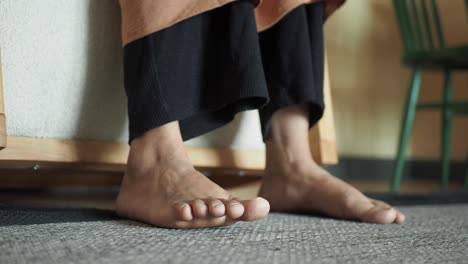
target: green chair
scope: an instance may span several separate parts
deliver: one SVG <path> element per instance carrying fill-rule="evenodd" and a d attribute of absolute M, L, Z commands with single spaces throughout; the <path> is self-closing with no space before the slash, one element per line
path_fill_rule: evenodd
<path fill-rule="evenodd" d="M 442 164 L 441 179 L 441 186 L 443 190 L 447 188 L 449 181 L 450 147 L 452 115 L 457 114 L 468 114 L 468 101 L 457 101 L 453 99 L 452 82 L 452 72 L 456 70 L 468 70 L 468 45 L 458 46 L 446 46 L 444 34 L 440 19 L 437 0 L 393 0 L 394 7 L 404 47 L 404 53 L 402 57 L 402 63 L 413 70 L 404 113 L 392 183 L 392 191 L 399 191 L 404 168 L 405 156 L 411 133 L 417 109 L 440 109 L 442 116 L 441 160 Z M 429 103 L 418 103 L 422 74 L 423 70 L 441 70 L 444 74 L 444 92 L 441 101 Z M 466 8 L 468 13 L 468 0 L 465 0 Z M 460 25 L 465 26 L 468 30 L 468 25 Z"/>

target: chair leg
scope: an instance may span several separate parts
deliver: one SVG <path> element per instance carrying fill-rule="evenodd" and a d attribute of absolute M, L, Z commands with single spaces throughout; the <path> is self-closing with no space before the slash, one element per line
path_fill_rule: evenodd
<path fill-rule="evenodd" d="M 468 16 L 468 0 L 465 0 L 465 6 L 467 13 Z"/>
<path fill-rule="evenodd" d="M 448 187 L 450 172 L 450 158 L 451 140 L 452 122 L 453 110 L 447 105 L 452 101 L 453 97 L 452 78 L 450 70 L 445 70 L 445 77 L 443 97 L 442 118 L 442 123 L 441 154 L 442 168 L 441 189 L 445 191 Z"/>
<path fill-rule="evenodd" d="M 411 80 L 404 112 L 403 121 L 402 127 L 400 133 L 399 143 L 396 161 L 394 168 L 392 183 L 392 191 L 396 192 L 399 191 L 401 180 L 403 175 L 405 158 L 407 146 L 410 138 L 414 122 L 418 99 L 419 95 L 422 76 L 422 70 L 418 67 L 414 68 Z"/>

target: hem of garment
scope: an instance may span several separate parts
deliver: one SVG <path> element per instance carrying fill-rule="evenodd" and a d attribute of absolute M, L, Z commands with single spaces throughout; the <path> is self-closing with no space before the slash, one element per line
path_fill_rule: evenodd
<path fill-rule="evenodd" d="M 325 105 L 322 91 L 324 83 L 323 66 L 323 45 L 314 45 L 314 49 L 320 50 L 319 55 L 308 54 L 302 53 L 303 56 L 313 58 L 313 60 L 320 60 L 321 62 L 317 64 L 313 63 L 310 67 L 310 74 L 313 74 L 313 80 L 305 80 L 297 82 L 291 82 L 283 83 L 276 78 L 270 79 L 266 82 L 273 82 L 270 87 L 276 87 L 270 93 L 271 103 L 260 111 L 261 126 L 264 143 L 270 138 L 271 119 L 275 112 L 287 107 L 304 105 L 308 105 L 308 121 L 310 129 L 321 119 L 324 113 Z M 316 18 L 315 22 L 321 21 L 323 13 L 316 9 L 316 7 L 322 7 L 322 3 L 318 3 L 306 4 L 296 7 L 297 9 L 305 5 L 307 9 L 307 17 L 311 8 L 318 12 Z M 309 27 L 308 38 L 320 41 L 317 43 L 323 43 L 323 30 L 321 25 L 314 23 L 314 32 L 319 29 L 321 34 L 312 36 Z M 298 88 L 291 90 L 286 88 L 285 85 Z M 276 76 L 281 74 L 275 74 L 270 72 L 270 76 Z M 299 77 L 288 80 L 298 80 L 303 78 Z M 303 69 L 309 69 L 306 64 Z M 269 34 L 267 31 L 261 34 Z M 294 12 L 295 8 L 289 12 Z M 263 62 L 267 64 L 271 62 Z M 286 19 L 282 21 L 288 21 Z"/>
<path fill-rule="evenodd" d="M 270 107 L 272 110 L 271 117 L 277 111 L 287 107 L 293 106 L 297 106 L 307 104 L 308 106 L 308 117 L 309 125 L 308 129 L 310 129 L 318 123 L 323 116 L 325 107 L 325 103 L 320 103 L 314 98 L 306 98 L 297 101 L 285 100 Z M 264 121 L 264 125 L 262 128 L 263 142 L 265 143 L 270 137 L 271 118 L 268 120 Z"/>
<path fill-rule="evenodd" d="M 179 120 L 181 134 L 184 141 L 197 137 L 223 126 L 232 121 L 238 113 L 250 110 L 256 110 L 264 106 L 268 101 L 270 100 L 263 96 L 255 96 L 247 98 L 243 98 L 223 106 L 220 109 L 203 111 L 192 115 L 187 118 Z"/>
<path fill-rule="evenodd" d="M 201 57 L 200 63 L 206 63 L 205 59 L 212 62 L 202 72 L 185 77 L 188 81 L 187 86 L 183 86 L 171 79 L 167 79 L 169 66 L 160 74 L 160 63 L 168 63 L 172 62 L 167 58 L 157 61 L 153 48 L 157 48 L 152 37 L 148 36 L 141 39 L 146 41 L 139 44 L 149 46 L 139 48 L 149 49 L 148 54 L 152 53 L 141 70 L 134 71 L 138 66 L 135 61 L 128 60 L 125 68 L 131 69 L 126 76 L 126 88 L 128 99 L 129 127 L 129 144 L 135 138 L 143 134 L 147 131 L 173 121 L 179 121 L 180 132 L 184 141 L 198 136 L 223 125 L 232 120 L 238 112 L 262 108 L 269 102 L 268 90 L 265 81 L 259 50 L 248 45 L 243 49 L 244 45 L 234 49 L 241 54 L 233 59 L 234 54 L 225 54 L 214 60 L 207 56 Z M 249 30 L 244 29 L 240 32 L 235 31 L 238 37 L 234 38 L 246 41 L 254 41 L 258 38 L 255 28 L 253 13 L 249 13 L 249 15 L 244 17 L 234 14 L 238 18 L 232 21 L 241 22 L 242 28 L 249 26 Z M 200 97 L 185 98 L 184 87 L 210 93 Z M 218 73 L 211 83 L 199 84 L 207 72 Z M 125 57 L 133 58 L 131 51 L 139 45 L 136 40 L 126 47 Z M 232 43 L 220 40 L 219 45 L 231 45 Z M 238 2 L 236 10 L 247 10 L 245 5 L 241 9 Z M 178 95 L 171 93 L 170 86 L 174 86 L 173 92 L 179 91 Z M 193 59 L 185 64 L 194 66 L 190 63 L 198 61 Z M 248 11 L 253 11 L 253 7 L 249 6 Z M 181 23 L 173 26 L 185 26 Z M 180 99 L 188 99 L 181 103 Z M 231 8 L 225 11 L 232 12 Z M 133 62 L 136 67 L 131 67 Z M 177 53 L 178 57 L 183 53 Z M 216 68 L 210 70 L 210 66 Z M 193 93 L 187 93 L 189 97 Z M 166 40 L 170 41 L 169 35 Z M 138 45 L 132 48 L 133 44 Z M 225 46 L 227 51 L 229 46 Z M 171 34 L 170 30 L 166 33 Z"/>
<path fill-rule="evenodd" d="M 266 105 L 269 101 L 269 97 L 263 94 L 244 94 L 226 104 L 209 107 L 205 109 L 190 109 L 174 114 L 170 114 L 159 109 L 152 112 L 158 113 L 158 117 L 149 119 L 140 123 L 145 125 L 131 129 L 130 136 L 128 142 L 129 146 L 134 139 L 153 129 L 174 121 L 179 121 L 180 131 L 183 141 L 199 136 L 222 126 L 233 120 L 236 114 L 243 111 L 258 109 Z"/>

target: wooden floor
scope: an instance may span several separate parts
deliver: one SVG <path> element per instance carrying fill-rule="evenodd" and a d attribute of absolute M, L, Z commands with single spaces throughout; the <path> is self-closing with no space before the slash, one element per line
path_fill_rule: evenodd
<path fill-rule="evenodd" d="M 113 209 L 120 179 L 120 175 L 103 175 L 91 177 L 73 177 L 77 175 L 70 175 L 64 178 L 64 175 L 50 175 L 46 176 L 42 175 L 24 175 L 6 176 L 0 173 L 0 205 L 7 206 L 50 207 L 85 207 L 105 209 Z M 255 197 L 261 184 L 261 178 L 257 175 L 241 176 L 221 174 L 208 175 L 213 180 L 228 190 L 235 196 L 242 198 L 248 198 Z M 401 190 L 402 193 L 428 193 L 440 191 L 439 183 L 435 181 L 404 181 Z M 363 192 L 389 192 L 389 182 L 374 181 L 354 181 L 349 182 Z M 449 189 L 454 191 L 463 189 L 461 184 L 452 184 Z"/>

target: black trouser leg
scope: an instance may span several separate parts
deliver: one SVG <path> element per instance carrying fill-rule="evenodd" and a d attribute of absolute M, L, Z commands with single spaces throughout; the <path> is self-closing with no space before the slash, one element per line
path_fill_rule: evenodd
<path fill-rule="evenodd" d="M 264 107 L 259 110 L 264 142 L 268 139 L 270 122 L 271 117 L 275 111 L 287 106 L 306 103 L 310 105 L 309 122 L 311 128 L 320 118 L 324 112 L 323 90 L 324 47 L 323 42 L 323 3 L 299 6 L 271 28 L 259 34 L 259 39 L 263 65 L 270 98 L 270 102 Z"/>
<path fill-rule="evenodd" d="M 273 27 L 259 34 L 256 29 L 253 2 L 248 0 L 234 2 L 221 7 L 187 19 L 172 26 L 139 39 L 126 45 L 124 51 L 124 73 L 125 85 L 128 101 L 129 129 L 130 135 L 129 141 L 149 130 L 173 121 L 179 120 L 182 137 L 185 140 L 204 134 L 231 121 L 237 112 L 260 108 L 260 112 L 263 140 L 267 139 L 270 119 L 273 113 L 284 106 L 306 103 L 310 104 L 310 126 L 316 123 L 323 113 L 323 34 L 322 30 L 323 16 L 321 3 L 301 6 L 290 13 Z"/>
<path fill-rule="evenodd" d="M 243 0 L 234 2 L 187 19 L 174 25 L 127 44 L 124 49 L 124 59 L 125 87 L 128 99 L 129 131 L 129 141 L 149 130 L 177 120 L 179 124 L 182 137 L 185 140 L 204 134 L 231 121 L 238 112 L 261 108 L 268 100 L 268 92 L 264 78 L 254 13 L 254 5 L 251 1 Z"/>

